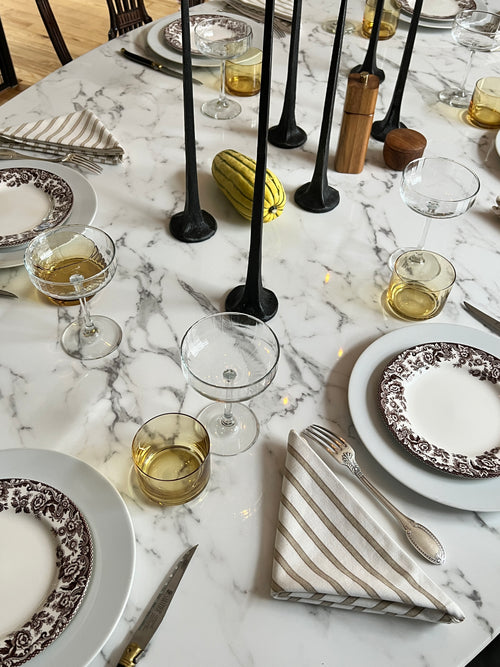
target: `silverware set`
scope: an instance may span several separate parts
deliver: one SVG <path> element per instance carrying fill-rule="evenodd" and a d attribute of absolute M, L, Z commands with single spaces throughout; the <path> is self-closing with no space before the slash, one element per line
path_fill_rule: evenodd
<path fill-rule="evenodd" d="M 71 152 L 59 157 L 35 157 L 30 155 L 22 154 L 10 149 L 0 148 L 0 160 L 39 160 L 47 162 L 60 163 L 70 163 L 94 173 L 99 174 L 102 172 L 102 167 L 88 157 L 79 153 Z"/>

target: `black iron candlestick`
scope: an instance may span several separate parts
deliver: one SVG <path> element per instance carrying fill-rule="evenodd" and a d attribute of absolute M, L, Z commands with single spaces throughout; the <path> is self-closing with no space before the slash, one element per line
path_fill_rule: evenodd
<path fill-rule="evenodd" d="M 274 0 L 266 0 L 264 27 L 262 67 L 257 150 L 256 168 L 251 223 L 251 234 L 246 283 L 233 289 L 226 298 L 225 307 L 227 311 L 244 313 L 266 321 L 272 318 L 278 310 L 278 300 L 275 294 L 262 286 L 261 272 L 263 223 L 263 216 L 266 176 L 267 148 L 267 137 L 269 114 L 272 64 L 272 40 L 274 13 Z"/>
<path fill-rule="evenodd" d="M 183 94 L 184 114 L 186 177 L 185 207 L 183 212 L 175 214 L 170 219 L 170 231 L 175 238 L 184 242 L 191 243 L 203 241 L 213 236 L 217 228 L 217 223 L 212 215 L 201 209 L 199 199 L 196 159 L 196 151 L 192 75 L 189 6 L 189 0 L 181 0 L 182 57 L 183 69 Z"/>
<path fill-rule="evenodd" d="M 385 74 L 383 70 L 377 67 L 376 62 L 376 53 L 384 4 L 384 0 L 377 0 L 374 17 L 374 20 L 371 32 L 367 52 L 363 64 L 357 66 L 352 69 L 350 73 L 357 73 L 366 72 L 377 76 L 382 83 L 385 78 Z"/>
<path fill-rule="evenodd" d="M 387 135 L 391 130 L 406 127 L 400 120 L 401 104 L 407 77 L 415 39 L 422 7 L 423 0 L 416 0 L 404 50 L 392 100 L 384 120 L 374 122 L 372 127 L 371 136 L 378 141 L 384 142 Z"/>
<path fill-rule="evenodd" d="M 331 128 L 342 44 L 343 40 L 347 2 L 347 0 L 341 0 L 338 20 L 332 52 L 329 74 L 327 85 L 319 143 L 314 172 L 311 182 L 302 185 L 295 193 L 295 202 L 303 209 L 317 213 L 325 212 L 331 210 L 337 206 L 340 200 L 340 196 L 337 190 L 328 185 L 327 174 Z"/>
<path fill-rule="evenodd" d="M 283 148 L 293 148 L 298 147 L 304 144 L 307 138 L 307 134 L 304 130 L 297 126 L 295 116 L 297 72 L 302 0 L 294 0 L 288 66 L 287 81 L 285 91 L 283 110 L 279 123 L 269 129 L 268 136 L 269 142 L 278 147 Z"/>

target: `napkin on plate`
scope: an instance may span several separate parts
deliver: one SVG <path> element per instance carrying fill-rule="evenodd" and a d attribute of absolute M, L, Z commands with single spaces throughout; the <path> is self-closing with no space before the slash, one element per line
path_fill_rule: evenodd
<path fill-rule="evenodd" d="M 7 147 L 63 155 L 69 152 L 81 153 L 99 162 L 116 163 L 122 160 L 124 153 L 123 148 L 92 111 L 84 110 L 52 118 L 45 119 L 0 129 L 0 147 Z"/>
<path fill-rule="evenodd" d="M 274 554 L 271 596 L 281 600 L 292 600 L 324 606 L 392 615 L 442 623 L 461 622 L 464 618 L 463 612 L 392 539 L 359 504 L 331 470 L 302 437 L 292 430 L 289 436 Z"/>
<path fill-rule="evenodd" d="M 265 10 L 266 4 L 265 0 L 226 0 L 226 4 L 239 13 L 260 22 L 264 21 Z M 290 30 L 293 13 L 293 0 L 276 0 L 274 10 L 274 22 L 276 26 L 288 31 Z"/>

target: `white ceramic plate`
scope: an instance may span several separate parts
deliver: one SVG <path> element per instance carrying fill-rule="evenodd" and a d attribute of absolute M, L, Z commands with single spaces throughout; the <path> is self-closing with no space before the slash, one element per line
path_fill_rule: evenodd
<path fill-rule="evenodd" d="M 165 29 L 171 23 L 178 20 L 180 16 L 180 11 L 176 13 L 155 22 L 147 34 L 146 39 L 147 46 L 155 55 L 172 62 L 182 64 L 182 53 L 174 48 L 170 48 L 165 38 Z M 220 16 L 226 16 L 234 19 L 246 21 L 252 28 L 253 34 L 252 41 L 252 45 L 261 48 L 263 39 L 263 25 L 256 22 L 251 19 L 226 12 Z M 204 67 L 216 67 L 220 66 L 220 61 L 199 55 L 192 55 L 192 65 Z M 213 9 L 201 6 L 190 10 L 190 15 L 209 14 L 213 14 Z"/>
<path fill-rule="evenodd" d="M 500 511 L 500 478 L 482 479 L 463 479 L 436 471 L 424 464 L 404 450 L 388 431 L 380 414 L 378 402 L 378 386 L 383 369 L 397 354 L 414 345 L 438 341 L 448 341 L 466 344 L 500 357 L 500 338 L 477 329 L 451 324 L 424 323 L 405 326 L 389 333 L 376 340 L 361 354 L 354 367 L 349 381 L 348 398 L 352 420 L 360 437 L 367 448 L 383 468 L 403 484 L 421 495 L 449 506 L 472 511 Z"/>
<path fill-rule="evenodd" d="M 87 665 L 100 650 L 115 627 L 123 612 L 131 587 L 135 563 L 135 542 L 131 520 L 122 498 L 112 485 L 92 467 L 78 459 L 58 452 L 39 449 L 0 450 L 0 468 L 3 477 L 21 477 L 41 480 L 68 495 L 83 514 L 91 531 L 94 549 L 93 571 L 86 594 L 75 616 L 61 635 L 39 655 L 29 660 L 28 667 L 62 667 Z"/>
<path fill-rule="evenodd" d="M 476 9 L 476 4 L 474 0 L 424 0 L 420 16 L 425 19 L 436 21 L 445 20 L 452 20 L 461 10 L 472 10 Z M 400 0 L 402 10 L 413 15 L 415 4 L 415 0 Z"/>
<path fill-rule="evenodd" d="M 420 16 L 419 23 L 419 27 L 431 28 L 432 29 L 438 29 L 451 30 L 453 23 L 452 21 L 435 21 L 427 20 L 421 17 Z M 412 18 L 412 17 L 401 12 L 400 18 L 403 22 L 410 23 Z"/>
<path fill-rule="evenodd" d="M 500 130 L 496 135 L 495 144 L 496 150 L 498 155 L 500 156 Z"/>
<path fill-rule="evenodd" d="M 0 530 L 3 542 L 0 575 L 2 602 L 0 609 L 0 656 L 8 655 L 13 664 L 21 665 L 40 653 L 63 632 L 74 616 L 85 594 L 92 571 L 92 538 L 84 516 L 70 499 L 54 487 L 35 480 L 10 478 L 0 480 Z"/>
<path fill-rule="evenodd" d="M 468 345 L 446 342 L 434 342 L 412 347 L 397 355 L 383 371 L 379 389 L 381 413 L 389 430 L 406 449 L 425 463 L 441 471 L 469 478 L 484 478 L 500 476 L 500 359 Z"/>
<path fill-rule="evenodd" d="M 61 177 L 67 182 L 73 193 L 73 205 L 70 213 L 63 224 L 67 222 L 74 224 L 92 224 L 97 211 L 97 197 L 93 188 L 87 179 L 74 169 L 58 164 L 47 162 L 47 163 L 27 159 L 25 160 L 8 160 L 2 161 L 2 166 L 7 168 L 16 167 L 42 168 L 46 171 Z M 0 269 L 19 266 L 23 264 L 24 254 L 24 248 L 0 248 Z"/>
<path fill-rule="evenodd" d="M 67 182 L 59 176 L 43 169 L 19 167 L 0 168 L 0 209 L 2 213 L 2 218 L 0 226 L 0 247 L 17 247 L 24 246 L 40 232 L 57 226 L 63 223 L 70 214 L 73 203 L 73 193 Z"/>

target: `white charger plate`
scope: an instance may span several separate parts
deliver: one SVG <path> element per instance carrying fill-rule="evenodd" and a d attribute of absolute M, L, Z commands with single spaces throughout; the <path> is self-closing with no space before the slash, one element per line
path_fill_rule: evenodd
<path fill-rule="evenodd" d="M 349 382 L 348 399 L 352 420 L 361 439 L 368 450 L 383 468 L 400 482 L 423 496 L 452 507 L 472 511 L 500 511 L 500 478 L 480 479 L 465 479 L 435 471 L 403 449 L 388 431 L 381 416 L 378 401 L 378 386 L 383 370 L 394 357 L 404 350 L 415 345 L 439 341 L 457 342 L 481 349 L 495 356 L 500 357 L 500 338 L 477 329 L 451 324 L 423 323 L 406 326 L 389 333 L 374 341 L 360 356 L 354 366 Z"/>
<path fill-rule="evenodd" d="M 500 156 L 500 130 L 496 135 L 495 144 L 496 150 L 498 155 Z"/>
<path fill-rule="evenodd" d="M 164 35 L 166 27 L 171 23 L 178 20 L 181 12 L 177 12 L 163 19 L 156 21 L 148 32 L 146 38 L 147 45 L 154 54 L 166 60 L 177 63 L 182 64 L 182 52 L 169 47 Z M 227 16 L 248 23 L 252 28 L 253 33 L 252 40 L 252 46 L 262 47 L 263 37 L 263 25 L 256 22 L 251 19 L 227 12 L 222 12 L 219 16 Z M 216 67 L 220 66 L 220 61 L 215 59 L 208 58 L 201 55 L 192 55 L 192 65 L 203 67 Z M 213 8 L 200 6 L 190 10 L 190 15 L 207 14 L 213 14 Z"/>
<path fill-rule="evenodd" d="M 40 449 L 0 449 L 0 469 L 4 478 L 19 477 L 41 480 L 69 496 L 85 518 L 92 534 L 94 553 L 93 572 L 84 598 L 75 616 L 59 637 L 41 653 L 28 662 L 29 667 L 62 667 L 87 665 L 98 653 L 112 632 L 122 614 L 130 592 L 135 564 L 135 540 L 131 520 L 122 498 L 110 482 L 92 467 L 78 459 L 59 452 Z"/>
<path fill-rule="evenodd" d="M 452 21 L 433 21 L 420 17 L 419 20 L 419 27 L 431 28 L 432 29 L 451 30 L 453 23 Z M 401 20 L 406 23 L 410 23 L 413 16 L 405 14 L 403 12 L 399 14 Z"/>
<path fill-rule="evenodd" d="M 93 223 L 97 210 L 97 197 L 95 191 L 87 179 L 74 169 L 61 164 L 27 159 L 25 160 L 8 160 L 2 161 L 2 167 L 27 167 L 40 169 L 57 175 L 64 179 L 73 192 L 73 204 L 70 214 L 62 224 L 70 223 L 87 225 Z M 23 265 L 25 247 L 21 248 L 0 248 L 0 268 L 9 268 Z"/>
<path fill-rule="evenodd" d="M 434 21 L 440 21 L 453 20 L 456 14 L 463 10 L 476 10 L 476 4 L 474 0 L 424 0 L 420 17 Z M 416 3 L 415 0 L 401 0 L 401 4 L 402 10 L 412 14 Z"/>

